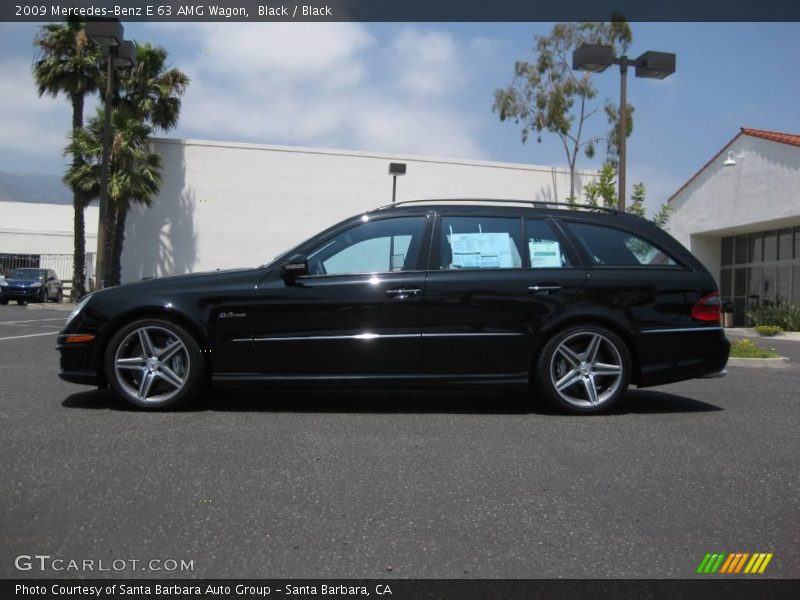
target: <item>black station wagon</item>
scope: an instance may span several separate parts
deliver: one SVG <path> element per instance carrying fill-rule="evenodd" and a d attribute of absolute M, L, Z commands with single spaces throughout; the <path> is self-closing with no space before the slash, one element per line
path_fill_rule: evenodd
<path fill-rule="evenodd" d="M 645 219 L 611 210 L 582 209 L 530 202 L 491 200 L 400 201 L 340 222 L 262 267 L 146 280 L 96 292 L 81 300 L 58 338 L 63 380 L 110 387 L 123 399 L 141 408 L 171 408 L 195 397 L 204 386 L 368 386 L 533 388 L 532 398 L 542 398 L 566 412 L 593 413 L 608 409 L 622 398 L 631 383 L 640 387 L 724 374 L 730 346 L 720 325 L 720 301 L 716 282 L 702 264 L 669 235 Z"/>

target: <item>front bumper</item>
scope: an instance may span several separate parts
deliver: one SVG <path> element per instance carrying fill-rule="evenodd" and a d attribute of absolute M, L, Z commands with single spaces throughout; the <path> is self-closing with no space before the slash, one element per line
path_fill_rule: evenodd
<path fill-rule="evenodd" d="M 23 299 L 35 299 L 40 297 L 42 288 L 17 288 L 3 287 L 0 292 L 0 296 L 3 298 L 12 300 Z"/>
<path fill-rule="evenodd" d="M 97 348 L 95 342 L 79 343 L 66 343 L 67 335 L 59 334 L 56 348 L 60 353 L 60 363 L 61 371 L 58 375 L 62 380 L 74 383 L 89 385 L 100 385 L 104 383 L 102 375 L 98 370 L 98 362 L 96 356 Z"/>

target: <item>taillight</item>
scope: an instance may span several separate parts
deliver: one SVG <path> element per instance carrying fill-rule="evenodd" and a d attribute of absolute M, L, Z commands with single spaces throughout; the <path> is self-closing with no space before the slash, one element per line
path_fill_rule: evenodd
<path fill-rule="evenodd" d="M 719 292 L 712 292 L 699 300 L 692 308 L 690 313 L 692 318 L 702 321 L 708 321 L 719 322 L 721 315 L 721 301 Z"/>

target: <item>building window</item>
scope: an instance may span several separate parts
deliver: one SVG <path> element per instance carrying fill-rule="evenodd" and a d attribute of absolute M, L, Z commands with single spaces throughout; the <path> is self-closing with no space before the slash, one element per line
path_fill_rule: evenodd
<path fill-rule="evenodd" d="M 784 229 L 779 232 L 778 255 L 778 260 L 789 260 L 793 258 L 793 234 L 792 229 Z"/>
<path fill-rule="evenodd" d="M 733 264 L 733 237 L 726 237 L 722 239 L 721 254 L 722 266 Z"/>
<path fill-rule="evenodd" d="M 748 237 L 745 235 L 741 236 L 736 236 L 735 241 L 735 262 L 738 264 L 744 264 L 748 262 L 747 258 L 748 242 Z"/>
<path fill-rule="evenodd" d="M 764 303 L 789 303 L 800 307 L 800 226 L 727 237 L 721 239 L 721 257 L 720 288 L 723 302 L 733 306 L 735 324 L 739 326 L 747 324 L 746 312 Z"/>

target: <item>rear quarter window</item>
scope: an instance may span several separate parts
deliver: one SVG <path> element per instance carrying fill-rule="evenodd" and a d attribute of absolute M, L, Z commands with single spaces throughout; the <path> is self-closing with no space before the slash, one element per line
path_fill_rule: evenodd
<path fill-rule="evenodd" d="M 665 267 L 679 266 L 677 262 L 659 246 L 652 242 L 625 230 L 596 224 L 571 222 L 566 224 L 577 238 L 590 257 L 593 264 L 598 266 Z"/>

